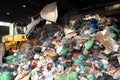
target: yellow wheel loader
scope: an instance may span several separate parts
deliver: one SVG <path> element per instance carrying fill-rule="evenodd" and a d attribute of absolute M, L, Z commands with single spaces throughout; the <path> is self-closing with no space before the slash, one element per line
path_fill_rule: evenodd
<path fill-rule="evenodd" d="M 34 44 L 35 46 L 36 40 L 34 38 L 33 34 L 37 32 L 37 29 L 41 29 L 37 27 L 39 26 L 38 25 L 41 21 L 45 20 L 53 22 L 56 22 L 58 15 L 57 9 L 57 5 L 56 2 L 52 3 L 51 3 L 47 5 L 42 9 L 40 13 L 40 17 L 37 19 L 33 21 L 29 24 L 28 23 L 27 28 L 28 28 L 25 34 L 21 34 L 17 33 L 19 34 L 14 33 L 18 31 L 16 31 L 17 29 L 17 28 L 13 23 L 10 27 L 10 28 L 12 32 L 10 33 L 13 33 L 2 37 L 2 43 L 0 45 L 0 54 L 1 52 L 3 57 L 6 53 L 6 51 L 10 51 L 14 53 L 18 51 L 19 49 L 22 50 L 26 50 L 31 47 L 31 44 Z M 12 26 L 12 30 L 11 28 Z"/>

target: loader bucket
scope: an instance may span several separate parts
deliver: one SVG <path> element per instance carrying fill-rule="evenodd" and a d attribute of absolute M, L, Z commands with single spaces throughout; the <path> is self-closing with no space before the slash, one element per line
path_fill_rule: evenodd
<path fill-rule="evenodd" d="M 54 22 L 58 21 L 57 20 L 58 14 L 57 6 L 56 2 L 52 2 L 54 3 L 51 3 L 47 5 L 42 9 L 40 13 L 41 17 L 42 18 L 49 21 Z"/>

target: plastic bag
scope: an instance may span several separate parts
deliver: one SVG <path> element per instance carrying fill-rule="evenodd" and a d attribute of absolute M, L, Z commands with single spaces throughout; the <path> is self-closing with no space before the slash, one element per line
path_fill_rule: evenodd
<path fill-rule="evenodd" d="M 93 38 L 91 39 L 87 41 L 86 41 L 84 45 L 85 45 L 85 49 L 89 50 L 93 45 L 95 39 Z"/>
<path fill-rule="evenodd" d="M 76 72 L 71 72 L 73 73 L 59 75 L 56 75 L 54 80 L 78 80 L 78 73 Z"/>
<path fill-rule="evenodd" d="M 67 53 L 67 49 L 64 49 L 64 47 L 61 51 L 62 54 L 66 54 Z"/>
<path fill-rule="evenodd" d="M 8 71 L 4 72 L 0 75 L 0 80 L 10 80 L 10 72 Z"/>
<path fill-rule="evenodd" d="M 6 57 L 6 61 L 11 61 L 16 57 L 13 55 L 8 56 Z"/>

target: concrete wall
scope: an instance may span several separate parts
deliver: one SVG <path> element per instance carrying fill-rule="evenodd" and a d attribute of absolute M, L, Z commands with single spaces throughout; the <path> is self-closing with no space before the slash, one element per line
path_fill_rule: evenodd
<path fill-rule="evenodd" d="M 66 14 L 66 16 L 69 20 L 73 20 L 77 19 L 86 14 L 99 14 L 101 16 L 105 16 L 106 14 L 105 15 L 105 11 L 104 7 L 100 8 L 102 7 L 99 8 L 91 9 L 81 11 L 77 13 L 72 12 L 74 13 L 70 13 Z"/>

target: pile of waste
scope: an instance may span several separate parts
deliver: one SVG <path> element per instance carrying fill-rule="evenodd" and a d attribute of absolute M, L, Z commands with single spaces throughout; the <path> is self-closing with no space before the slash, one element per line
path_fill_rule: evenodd
<path fill-rule="evenodd" d="M 0 69 L 0 80 L 120 80 L 120 31 L 112 18 L 100 17 L 98 16 L 100 15 L 92 15 L 94 16 L 87 15 L 87 16 L 80 18 L 75 21 L 71 21 L 70 24 L 65 26 L 66 27 L 61 27 L 61 30 L 57 31 L 54 35 L 48 37 L 44 40 L 39 41 L 41 43 L 36 46 L 34 46 L 23 53 L 24 52 L 18 51 L 18 52 L 6 57 L 6 63 L 3 64 Z"/>

